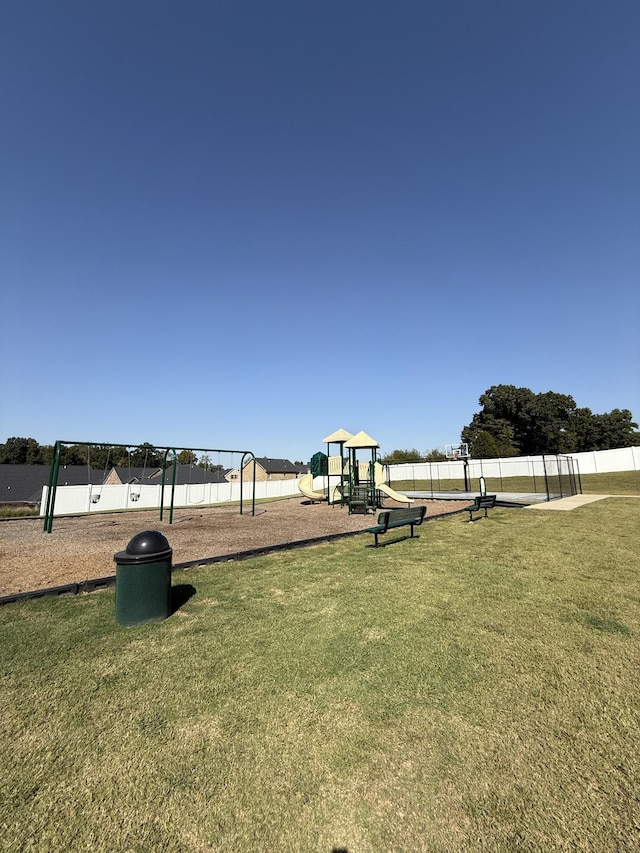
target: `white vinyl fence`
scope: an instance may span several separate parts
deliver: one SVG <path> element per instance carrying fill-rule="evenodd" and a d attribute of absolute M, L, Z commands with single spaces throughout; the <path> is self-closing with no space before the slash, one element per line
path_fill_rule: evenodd
<path fill-rule="evenodd" d="M 140 509 L 160 509 L 163 485 L 125 484 L 102 486 L 88 485 L 56 487 L 54 516 L 82 514 L 98 512 Z M 195 484 L 175 485 L 174 508 L 193 508 L 240 500 L 240 483 L 201 483 Z M 300 495 L 297 479 L 256 482 L 256 499 Z M 243 502 L 249 506 L 252 500 L 253 484 L 245 482 L 243 488 Z M 171 501 L 171 486 L 164 486 L 164 508 L 168 511 Z M 48 487 L 43 487 L 41 510 L 42 516 L 46 507 Z"/>
<path fill-rule="evenodd" d="M 640 447 L 635 447 L 568 454 L 578 462 L 578 469 L 580 474 L 584 474 L 640 470 Z"/>
<path fill-rule="evenodd" d="M 125 484 L 109 486 L 57 486 L 54 516 L 135 509 L 160 509 L 162 485 Z M 640 470 L 640 447 L 570 454 L 578 465 L 577 474 Z M 469 460 L 468 474 L 471 478 L 524 476 L 544 477 L 542 455 L 483 460 Z M 201 483 L 175 486 L 174 508 L 184 508 L 212 505 L 240 499 L 240 483 Z M 420 463 L 388 466 L 391 481 L 419 479 L 447 480 L 464 478 L 462 463 L 454 462 Z M 256 499 L 301 495 L 297 479 L 256 482 Z M 244 483 L 243 500 L 249 503 L 252 499 L 252 483 Z M 171 498 L 171 488 L 164 485 L 164 508 L 169 509 Z M 48 487 L 43 487 L 41 514 L 45 511 Z M 323 478 L 317 478 L 314 484 L 319 490 L 322 486 Z M 366 477 L 369 463 L 365 463 L 361 474 Z"/>
<path fill-rule="evenodd" d="M 640 447 L 632 447 L 618 449 L 580 453 L 566 454 L 577 462 L 576 474 L 583 474 L 640 470 Z M 468 465 L 468 473 L 471 478 L 488 477 L 544 476 L 543 456 L 526 456 L 483 460 L 479 459 L 470 459 Z M 392 481 L 419 479 L 447 480 L 464 478 L 464 470 L 461 461 L 449 462 L 421 463 L 388 466 Z"/>

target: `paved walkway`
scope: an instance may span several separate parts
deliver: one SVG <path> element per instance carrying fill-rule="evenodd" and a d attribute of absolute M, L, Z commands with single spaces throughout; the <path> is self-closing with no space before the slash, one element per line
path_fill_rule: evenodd
<path fill-rule="evenodd" d="M 548 502 L 532 504 L 524 508 L 528 509 L 562 511 L 568 511 L 584 505 L 610 497 L 619 497 L 614 495 L 605 495 L 579 494 L 574 496 L 570 496 Z"/>
<path fill-rule="evenodd" d="M 640 499 L 640 495 L 580 494 L 563 498 L 557 498 L 547 501 L 546 494 L 542 493 L 527 494 L 523 493 L 497 493 L 497 503 L 519 505 L 526 509 L 558 511 L 569 511 L 581 506 L 607 498 L 630 498 Z M 430 499 L 431 498 L 457 500 L 470 502 L 477 496 L 478 492 L 421 492 L 405 490 L 403 493 L 412 498 Z"/>

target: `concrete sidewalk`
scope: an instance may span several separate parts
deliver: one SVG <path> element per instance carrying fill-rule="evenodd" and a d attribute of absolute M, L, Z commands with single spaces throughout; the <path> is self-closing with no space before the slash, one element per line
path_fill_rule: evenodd
<path fill-rule="evenodd" d="M 567 511 L 572 510 L 576 508 L 612 496 L 610 495 L 593 495 L 577 494 L 579 495 L 570 496 L 556 500 L 528 505 L 525 509 Z"/>

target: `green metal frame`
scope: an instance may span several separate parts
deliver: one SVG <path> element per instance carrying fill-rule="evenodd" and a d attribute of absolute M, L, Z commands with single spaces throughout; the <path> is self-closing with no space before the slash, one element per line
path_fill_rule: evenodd
<path fill-rule="evenodd" d="M 256 461 L 253 452 L 245 450 L 234 450 L 214 448 L 188 448 L 154 447 L 158 452 L 165 450 L 162 465 L 162 483 L 160 505 L 160 520 L 163 520 L 164 510 L 164 474 L 167 468 L 167 458 L 169 453 L 173 453 L 171 492 L 169 518 L 169 524 L 173 523 L 174 500 L 177 468 L 177 456 L 179 451 L 184 450 L 196 451 L 200 453 L 222 453 L 241 454 L 240 473 L 240 514 L 243 514 L 243 493 L 244 487 L 243 474 L 246 461 L 253 459 L 252 496 L 252 505 L 251 514 L 255 516 L 256 488 Z M 130 444 L 123 444 L 104 442 L 70 441 L 59 440 L 55 442 L 53 455 L 50 469 L 44 515 L 44 532 L 51 533 L 53 524 L 55 501 L 62 449 L 65 445 L 102 445 L 114 448 L 130 448 L 140 446 L 134 443 Z"/>
<path fill-rule="evenodd" d="M 327 442 L 327 500 L 330 505 L 334 506 L 338 504 L 342 507 L 348 504 L 348 498 L 343 487 L 341 494 L 340 501 L 330 502 L 329 498 L 331 494 L 331 477 L 336 475 L 329 474 L 329 461 L 331 457 L 330 450 L 331 444 L 338 444 L 340 447 L 341 471 L 340 475 L 340 484 L 344 486 L 345 478 L 345 473 L 344 441 L 337 442 Z M 349 487 L 351 489 L 351 476 L 349 472 L 347 476 Z"/>
<path fill-rule="evenodd" d="M 369 463 L 369 479 L 367 483 L 360 483 L 359 466 L 357 456 L 357 449 L 366 449 L 364 448 L 349 448 L 349 474 L 350 488 L 357 488 L 363 485 L 370 487 L 371 500 L 372 506 L 376 506 L 377 502 L 377 492 L 375 484 L 375 464 L 377 460 L 377 448 L 371 447 L 372 455 L 371 460 Z"/>

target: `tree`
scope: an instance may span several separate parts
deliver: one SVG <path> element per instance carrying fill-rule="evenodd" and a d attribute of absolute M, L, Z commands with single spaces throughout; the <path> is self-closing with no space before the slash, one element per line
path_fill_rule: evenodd
<path fill-rule="evenodd" d="M 40 445 L 39 448 L 38 460 L 38 464 L 50 465 L 53 459 L 54 447 L 53 445 Z"/>
<path fill-rule="evenodd" d="M 606 415 L 593 415 L 588 408 L 578 408 L 572 396 L 551 391 L 535 394 L 529 389 L 506 385 L 490 387 L 479 399 L 483 410 L 474 414 L 471 423 L 462 430 L 462 441 L 470 443 L 472 456 L 478 458 L 491 452 L 499 456 L 567 453 L 630 446 L 636 443 L 637 435 L 630 411 L 617 409 Z"/>
<path fill-rule="evenodd" d="M 62 446 L 60 454 L 60 463 L 63 465 L 87 465 L 87 445 L 69 445 L 67 446 Z"/>
<path fill-rule="evenodd" d="M 594 441 L 595 447 L 589 448 L 595 450 L 619 448 L 637 445 L 638 434 L 633 431 L 639 426 L 636 422 L 632 421 L 632 413 L 628 410 L 613 409 L 611 413 L 593 416 L 594 422 Z"/>
<path fill-rule="evenodd" d="M 188 450 L 183 450 L 177 454 L 177 460 L 178 464 L 196 464 L 198 460 L 197 456 L 194 451 Z"/>
<path fill-rule="evenodd" d="M 492 450 L 492 456 L 487 458 L 518 456 L 519 450 L 514 438 L 514 429 L 507 419 L 501 418 L 496 418 L 492 415 L 481 417 L 475 414 L 472 423 L 462 431 L 462 441 L 469 444 L 472 458 L 482 458 L 480 450 L 475 446 L 480 435 L 489 436 L 493 439 Z M 482 447 L 482 440 L 486 444 L 486 437 L 480 440 Z"/>
<path fill-rule="evenodd" d="M 438 449 L 434 448 L 426 453 L 424 457 L 424 461 L 429 462 L 436 462 L 445 461 L 447 457 L 445 453 Z"/>
<path fill-rule="evenodd" d="M 472 458 L 480 458 L 485 459 L 501 457 L 500 447 L 495 437 L 485 430 L 480 430 L 475 436 L 471 445 L 471 454 Z"/>
<path fill-rule="evenodd" d="M 136 467 L 153 468 L 161 466 L 162 462 L 161 456 L 154 446 L 147 442 L 145 442 L 130 452 L 130 465 Z"/>
<path fill-rule="evenodd" d="M 10 437 L 4 444 L 0 446 L 0 464 L 26 464 L 27 453 L 29 448 L 29 442 L 34 440 L 20 437 Z"/>
<path fill-rule="evenodd" d="M 397 449 L 383 456 L 379 460 L 381 464 L 398 464 L 423 461 L 420 453 L 417 449 L 413 448 L 411 449 L 401 450 Z"/>
<path fill-rule="evenodd" d="M 203 454 L 200 458 L 197 464 L 202 469 L 209 471 L 216 471 L 223 470 L 223 466 L 219 464 L 212 463 L 210 458 L 207 454 Z"/>

